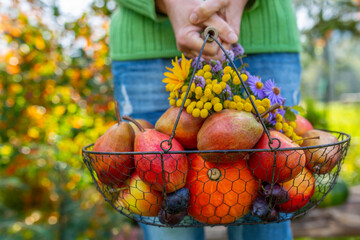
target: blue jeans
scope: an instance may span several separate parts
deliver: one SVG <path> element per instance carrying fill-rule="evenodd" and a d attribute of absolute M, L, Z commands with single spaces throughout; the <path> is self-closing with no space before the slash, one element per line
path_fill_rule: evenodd
<path fill-rule="evenodd" d="M 115 99 L 119 100 L 120 110 L 122 114 L 130 115 L 135 118 L 141 118 L 146 119 L 154 124 L 156 121 L 169 106 L 168 101 L 168 93 L 165 92 L 165 84 L 161 81 L 164 77 L 163 72 L 166 71 L 165 66 L 171 67 L 171 59 L 153 59 L 149 60 L 129 61 L 113 61 L 112 68 L 114 79 L 114 89 Z M 290 106 L 298 104 L 300 96 L 299 92 L 301 68 L 299 54 L 295 53 L 272 53 L 268 54 L 256 54 L 247 56 L 244 60 L 250 66 L 246 69 L 253 75 L 259 75 L 263 80 L 274 79 L 278 87 L 280 87 L 282 96 L 286 98 L 286 105 Z M 233 226 L 228 227 L 228 235 L 230 240 L 243 240 L 252 239 L 256 240 L 275 239 L 281 239 L 283 240 L 292 239 L 292 235 L 290 225 L 290 221 L 280 223 Z M 204 229 L 200 227 L 178 228 L 165 228 L 148 225 L 140 223 L 146 240 L 175 240 L 179 239 L 194 240 L 201 240 L 205 238 Z M 239 61 L 235 62 L 239 67 Z"/>

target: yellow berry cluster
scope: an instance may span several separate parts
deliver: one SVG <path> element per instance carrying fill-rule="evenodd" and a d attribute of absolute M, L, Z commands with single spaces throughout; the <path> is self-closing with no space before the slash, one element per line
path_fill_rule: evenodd
<path fill-rule="evenodd" d="M 255 109 L 253 107 L 249 98 L 243 99 L 245 98 L 242 98 L 238 95 L 234 95 L 232 99 L 233 100 L 225 100 L 224 103 L 224 108 L 227 109 L 236 109 L 236 110 L 249 112 L 256 113 Z M 250 95 L 259 113 L 261 114 L 268 110 L 271 106 L 270 100 L 267 98 L 261 99 L 263 100 L 257 99 L 256 99 L 254 95 Z M 262 117 L 265 118 L 269 117 L 269 113 Z"/>
<path fill-rule="evenodd" d="M 225 99 L 223 92 L 228 87 L 230 82 L 235 86 L 242 84 L 235 71 L 229 66 L 225 66 L 223 69 L 221 79 L 216 78 L 211 72 L 211 65 L 206 64 L 194 74 L 196 76 L 205 78 L 205 87 L 203 88 L 192 83 L 190 87 L 189 93 L 185 101 L 184 106 L 187 112 L 195 117 L 207 118 L 210 112 L 219 112 L 225 108 L 249 111 L 249 112 L 254 111 L 249 100 L 242 99 L 239 95 L 235 95 L 231 100 L 230 95 Z M 181 106 L 184 100 L 186 92 L 189 86 L 184 84 L 181 89 L 181 94 L 179 98 L 176 94 L 177 93 L 171 92 L 169 98 L 169 102 L 171 106 Z M 241 74 L 241 78 L 246 81 L 248 77 L 246 74 Z M 253 96 L 254 102 L 256 98 Z"/>
<path fill-rule="evenodd" d="M 275 130 L 279 131 L 282 130 L 286 136 L 290 138 L 295 142 L 300 145 L 303 143 L 303 140 L 301 140 L 301 137 L 297 135 L 294 131 L 295 127 L 296 129 L 296 124 L 294 121 L 286 122 L 282 115 L 278 113 L 275 117 L 276 119 Z"/>
<path fill-rule="evenodd" d="M 278 131 L 281 131 L 295 142 L 301 145 L 303 141 L 301 137 L 297 135 L 294 131 L 296 123 L 292 121 L 287 121 L 275 108 L 270 112 L 271 102 L 269 98 L 256 98 L 253 94 L 248 97 L 244 97 L 244 86 L 241 85 L 241 81 L 236 72 L 230 66 L 222 65 L 221 71 L 212 71 L 211 64 L 206 64 L 200 69 L 195 72 L 196 77 L 193 83 L 189 84 L 189 78 L 191 71 L 186 72 L 187 77 L 184 81 L 184 72 L 178 71 L 183 64 L 171 72 L 176 74 L 169 74 L 164 76 L 170 77 L 171 81 L 167 81 L 166 90 L 170 91 L 169 102 L 171 106 L 184 107 L 188 113 L 195 117 L 207 118 L 210 114 L 221 111 L 224 109 L 235 109 L 239 111 L 244 111 L 255 114 L 256 111 L 251 102 L 251 99 L 262 118 L 269 119 L 270 113 L 275 116 L 276 120 L 275 125 L 270 125 Z M 256 84 L 256 89 L 262 89 L 263 83 L 259 80 Z M 243 73 L 240 76 L 245 83 L 248 79 L 248 76 Z M 179 78 L 179 84 L 172 83 L 174 76 Z M 190 64 L 186 69 L 190 69 Z M 284 107 L 280 105 L 280 110 Z M 252 82 L 246 85 L 254 84 Z M 187 91 L 189 92 L 185 99 Z M 252 87 L 250 85 L 248 89 Z"/>

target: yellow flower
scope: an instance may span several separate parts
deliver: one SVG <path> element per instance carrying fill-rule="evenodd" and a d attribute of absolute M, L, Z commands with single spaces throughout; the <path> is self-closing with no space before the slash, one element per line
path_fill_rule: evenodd
<path fill-rule="evenodd" d="M 191 65 L 191 63 L 192 59 L 188 60 L 186 59 L 184 55 L 183 54 L 180 65 L 176 56 L 175 61 L 173 59 L 172 62 L 173 68 L 166 67 L 166 69 L 170 71 L 163 74 L 167 77 L 162 80 L 162 81 L 167 84 L 167 89 L 168 89 L 170 85 L 174 85 L 174 88 L 171 90 L 177 94 L 178 94 L 178 90 L 184 85 L 184 82 L 188 76 Z"/>

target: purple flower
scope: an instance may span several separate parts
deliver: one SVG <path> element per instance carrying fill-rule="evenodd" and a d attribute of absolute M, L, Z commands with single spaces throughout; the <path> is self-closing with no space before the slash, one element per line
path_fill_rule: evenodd
<path fill-rule="evenodd" d="M 253 76 L 251 74 L 246 82 L 249 86 L 254 95 L 262 99 L 263 97 L 264 99 L 265 95 L 263 90 L 263 86 L 264 86 L 262 82 L 260 77 L 257 76 Z"/>
<path fill-rule="evenodd" d="M 213 73 L 216 73 L 222 70 L 222 65 L 220 61 L 218 60 L 214 60 L 210 62 L 211 70 Z"/>
<path fill-rule="evenodd" d="M 229 99 L 233 96 L 232 95 L 231 89 L 229 85 L 226 85 L 226 87 L 223 91 L 223 93 L 224 93 L 226 98 Z"/>
<path fill-rule="evenodd" d="M 226 51 L 229 56 L 232 62 L 234 59 L 234 52 L 231 50 L 226 50 Z M 230 62 L 227 58 L 224 52 L 222 55 L 221 61 L 223 62 L 225 61 Z"/>
<path fill-rule="evenodd" d="M 280 94 L 280 88 L 277 87 L 273 79 L 270 79 L 265 82 L 263 90 L 267 98 L 269 98 L 270 101 L 272 105 L 276 103 L 278 103 L 281 105 L 283 105 L 285 98 L 283 98 Z"/>
<path fill-rule="evenodd" d="M 232 47 L 232 51 L 234 52 L 234 56 L 236 57 L 240 57 L 240 56 L 244 55 L 245 52 L 242 46 L 238 43 L 236 45 L 235 43 Z"/>
<path fill-rule="evenodd" d="M 276 117 L 275 117 L 277 113 L 273 114 L 275 113 L 270 112 L 269 115 L 268 122 L 273 125 L 275 125 L 277 121 L 276 122 Z"/>
<path fill-rule="evenodd" d="M 200 86 L 200 87 L 204 88 L 206 83 L 205 79 L 201 76 L 195 76 L 194 79 L 193 83 L 194 82 L 196 86 Z"/>
<path fill-rule="evenodd" d="M 277 114 L 281 114 L 284 118 L 284 115 L 286 111 L 283 109 L 277 109 L 275 113 L 270 112 L 269 115 L 269 116 L 268 120 L 270 124 L 275 125 L 277 121 L 276 120 L 276 116 Z"/>
<path fill-rule="evenodd" d="M 205 60 L 201 57 L 200 56 L 200 60 L 198 66 L 196 70 L 198 70 L 202 68 L 203 68 L 203 64 Z M 191 65 L 192 68 L 195 68 L 197 60 L 198 60 L 198 57 L 194 57 L 192 60 Z"/>

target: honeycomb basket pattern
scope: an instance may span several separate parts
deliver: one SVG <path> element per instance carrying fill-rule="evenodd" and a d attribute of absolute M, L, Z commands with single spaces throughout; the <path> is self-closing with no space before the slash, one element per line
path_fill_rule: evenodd
<path fill-rule="evenodd" d="M 93 144 L 84 147 L 82 153 L 84 162 L 89 170 L 97 189 L 111 206 L 123 215 L 142 223 L 164 227 L 187 227 L 217 225 L 236 225 L 278 222 L 292 219 L 305 214 L 320 203 L 335 184 L 350 143 L 350 135 L 341 132 L 328 131 L 339 139 L 337 143 L 307 147 L 268 149 L 225 150 L 200 151 L 138 152 L 96 152 L 92 151 Z M 174 197 L 174 192 L 187 192 L 186 196 L 176 203 L 183 207 L 182 212 L 177 212 L 170 207 L 170 199 Z M 286 192 L 287 199 L 280 199 L 273 194 L 279 189 Z M 206 161 L 209 155 L 216 157 L 217 161 Z M 261 208 L 266 208 L 266 214 L 260 216 Z M 314 167 L 309 171 L 309 160 Z M 161 214 L 165 220 L 158 220 Z M 177 217 L 183 220 L 173 222 Z M 136 166 L 142 165 L 141 169 Z"/>

